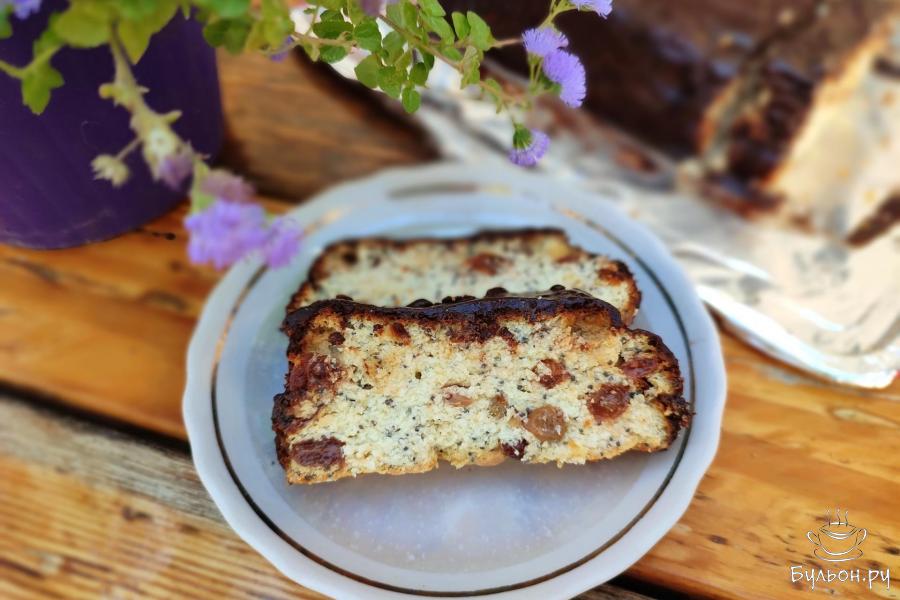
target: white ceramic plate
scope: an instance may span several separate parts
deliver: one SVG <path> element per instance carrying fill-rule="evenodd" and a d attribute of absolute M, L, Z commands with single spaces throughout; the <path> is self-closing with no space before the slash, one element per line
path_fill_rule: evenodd
<path fill-rule="evenodd" d="M 600 584 L 628 568 L 652 547 L 681 517 L 716 451 L 725 395 L 725 376 L 717 332 L 683 272 L 651 233 L 604 199 L 569 189 L 551 179 L 504 167 L 446 164 L 391 172 L 334 188 L 290 213 L 309 230 L 304 249 L 289 268 L 268 271 L 258 262 L 244 262 L 231 269 L 209 298 L 189 347 L 184 416 L 198 473 L 226 520 L 245 540 L 287 576 L 308 587 L 336 597 L 470 596 L 492 594 L 500 597 L 567 598 Z M 691 426 L 666 453 L 636 454 L 585 466 L 525 465 L 508 461 L 499 467 L 454 469 L 446 465 L 430 473 L 400 477 L 368 476 L 321 485 L 288 487 L 276 459 L 270 417 L 273 395 L 282 390 L 287 340 L 278 330 L 286 302 L 305 277 L 310 264 L 325 245 L 342 238 L 365 236 L 450 236 L 482 230 L 529 226 L 563 227 L 576 245 L 626 261 L 644 296 L 635 326 L 659 333 L 681 362 L 686 397 L 697 413 Z"/>

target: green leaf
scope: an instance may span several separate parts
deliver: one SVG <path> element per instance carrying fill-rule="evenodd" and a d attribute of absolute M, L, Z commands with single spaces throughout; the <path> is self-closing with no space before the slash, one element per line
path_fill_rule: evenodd
<path fill-rule="evenodd" d="M 232 24 L 226 33 L 224 41 L 224 45 L 227 50 L 233 54 L 239 54 L 243 49 L 250 30 L 251 23 L 248 18 L 232 19 Z"/>
<path fill-rule="evenodd" d="M 419 85 L 425 85 L 427 81 L 429 69 L 424 63 L 420 62 L 414 65 L 410 71 L 409 76 L 409 80 L 413 83 Z"/>
<path fill-rule="evenodd" d="M 347 56 L 348 52 L 347 48 L 340 46 L 323 46 L 320 51 L 320 59 L 327 63 L 335 63 Z"/>
<path fill-rule="evenodd" d="M 342 20 L 332 19 L 317 22 L 313 27 L 314 33 L 321 38 L 328 39 L 338 39 L 342 34 L 351 32 L 354 29 L 350 23 Z"/>
<path fill-rule="evenodd" d="M 386 12 L 387 17 L 392 21 L 399 24 L 405 24 L 403 9 L 403 6 L 408 2 L 395 2 L 387 5 Z"/>
<path fill-rule="evenodd" d="M 353 36 L 360 47 L 371 52 L 378 52 L 381 48 L 381 35 L 377 24 L 374 19 L 367 17 L 354 28 Z"/>
<path fill-rule="evenodd" d="M 465 53 L 461 62 L 462 72 L 462 76 L 461 87 L 477 84 L 480 80 L 480 65 L 483 57 L 483 53 L 472 46 L 466 48 Z"/>
<path fill-rule="evenodd" d="M 401 102 L 407 113 L 414 113 L 420 107 L 421 101 L 421 97 L 418 91 L 417 91 L 412 87 L 404 87 L 402 94 Z"/>
<path fill-rule="evenodd" d="M 124 19 L 131 20 L 137 20 L 148 17 L 154 10 L 156 4 L 155 0 L 119 0 L 118 5 L 119 13 Z"/>
<path fill-rule="evenodd" d="M 223 46 L 230 52 L 234 54 L 240 53 L 243 49 L 251 28 L 251 23 L 247 17 L 236 19 L 220 19 L 209 24 L 203 29 L 203 34 L 208 43 L 213 46 Z"/>
<path fill-rule="evenodd" d="M 110 25 L 114 17 L 109 4 L 94 0 L 71 3 L 68 9 L 59 15 L 52 26 L 58 36 L 71 46 L 84 48 L 95 47 L 108 41 L 111 29 Z"/>
<path fill-rule="evenodd" d="M 411 50 L 408 50 L 405 52 L 393 63 L 395 68 L 404 71 L 404 72 L 408 70 L 412 62 L 413 54 Z"/>
<path fill-rule="evenodd" d="M 273 49 L 280 48 L 284 43 L 287 37 L 293 32 L 295 27 L 287 7 L 281 0 L 263 0 L 262 5 L 262 19 L 258 21 L 259 33 L 267 46 Z"/>
<path fill-rule="evenodd" d="M 363 19 L 370 18 L 363 10 L 359 3 L 351 0 L 346 3 L 345 11 L 351 23 L 355 25 L 360 23 Z"/>
<path fill-rule="evenodd" d="M 463 54 L 456 48 L 452 46 L 442 46 L 440 49 L 441 54 L 452 60 L 457 61 L 462 60 Z"/>
<path fill-rule="evenodd" d="M 62 75 L 50 65 L 50 58 L 54 52 L 62 46 L 63 42 L 54 30 L 54 25 L 59 17 L 59 13 L 55 13 L 50 16 L 48 26 L 32 44 L 32 61 L 22 70 L 21 92 L 23 103 L 31 109 L 34 114 L 41 114 L 49 102 L 52 90 L 61 86 L 64 82 Z"/>
<path fill-rule="evenodd" d="M 343 15 L 339 9 L 335 10 L 330 9 L 322 12 L 319 18 L 321 22 L 322 21 L 343 21 L 344 19 Z"/>
<path fill-rule="evenodd" d="M 344 7 L 345 1 L 343 0 L 317 0 L 311 3 L 316 4 L 326 9 L 333 11 L 340 11 Z"/>
<path fill-rule="evenodd" d="M 489 26 L 482 18 L 470 10 L 467 14 L 467 20 L 470 27 L 470 38 L 473 45 L 477 48 L 484 51 L 490 49 L 493 45 L 495 41 L 493 37 Z"/>
<path fill-rule="evenodd" d="M 0 39 L 5 39 L 10 37 L 13 33 L 11 24 L 9 18 L 12 9 L 11 5 L 7 5 L 7 6 L 0 8 Z"/>
<path fill-rule="evenodd" d="M 438 17 L 426 14 L 422 14 L 422 19 L 429 28 L 432 31 L 440 37 L 442 41 L 452 43 L 455 39 L 454 31 L 443 17 Z"/>
<path fill-rule="evenodd" d="M 155 4 L 155 11 L 138 20 L 122 20 L 118 28 L 119 37 L 132 63 L 137 63 L 147 48 L 151 37 L 165 26 L 175 14 L 178 8 L 176 0 L 159 0 Z"/>
<path fill-rule="evenodd" d="M 229 21 L 225 20 L 218 20 L 207 23 L 203 28 L 203 35 L 208 44 L 214 47 L 219 47 L 223 45 L 225 34 L 229 26 Z"/>
<path fill-rule="evenodd" d="M 405 40 L 403 36 L 395 31 L 392 31 L 385 36 L 382 43 L 385 61 L 392 63 L 397 60 L 402 53 L 405 45 Z"/>
<path fill-rule="evenodd" d="M 29 107 L 34 114 L 41 114 L 49 102 L 52 90 L 63 85 L 64 81 L 62 75 L 47 62 L 38 66 L 28 69 L 21 82 L 21 91 L 23 103 Z"/>
<path fill-rule="evenodd" d="M 431 68 L 432 69 L 435 63 L 435 55 L 428 53 L 423 53 L 421 58 L 430 72 Z"/>
<path fill-rule="evenodd" d="M 374 89 L 378 87 L 378 75 L 379 71 L 382 67 L 381 63 L 377 56 L 373 54 L 362 60 L 355 68 L 355 73 L 358 81 L 368 87 Z"/>
<path fill-rule="evenodd" d="M 48 26 L 35 41 L 32 46 L 32 52 L 35 57 L 54 48 L 60 48 L 63 44 L 63 40 L 57 35 L 53 29 L 54 24 L 59 15 L 57 12 L 50 16 Z"/>
<path fill-rule="evenodd" d="M 418 4 L 425 14 L 436 17 L 442 17 L 446 14 L 444 10 L 437 0 L 419 0 Z"/>
<path fill-rule="evenodd" d="M 378 70 L 377 78 L 379 87 L 390 96 L 394 98 L 399 98 L 401 92 L 401 88 L 405 81 L 405 74 L 392 67 L 384 67 Z"/>
<path fill-rule="evenodd" d="M 418 22 L 418 11 L 415 5 L 414 5 L 408 0 L 403 0 L 400 4 L 401 24 L 408 29 L 418 32 L 421 28 Z"/>
<path fill-rule="evenodd" d="M 459 39 L 465 39 L 469 34 L 471 29 L 465 15 L 459 12 L 453 12 L 451 16 L 454 28 Z"/>
<path fill-rule="evenodd" d="M 251 0 L 194 0 L 195 4 L 202 8 L 207 9 L 224 19 L 231 19 L 241 17 L 247 14 Z"/>

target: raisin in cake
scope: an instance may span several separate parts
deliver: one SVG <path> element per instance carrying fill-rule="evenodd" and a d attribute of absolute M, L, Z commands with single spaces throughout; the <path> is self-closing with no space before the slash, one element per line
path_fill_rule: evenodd
<path fill-rule="evenodd" d="M 638 309 L 640 295 L 632 275 L 623 263 L 590 253 L 571 244 L 563 231 L 551 229 L 484 232 L 462 238 L 399 240 L 371 238 L 338 242 L 326 248 L 311 268 L 309 278 L 291 300 L 288 311 L 321 300 L 345 295 L 359 302 L 381 306 L 404 306 L 418 299 L 437 301 L 443 298 L 467 295 L 481 297 L 490 289 L 501 287 L 516 292 L 548 289 L 555 285 L 582 290 L 611 304 L 618 309 L 625 323 L 630 324 Z"/>
<path fill-rule="evenodd" d="M 275 397 L 273 419 L 278 457 L 290 483 L 316 483 L 369 473 L 402 474 L 429 471 L 442 459 L 455 466 L 496 464 L 508 457 L 530 463 L 581 463 L 612 457 L 630 450 L 654 451 L 666 449 L 689 420 L 690 411 L 682 395 L 682 382 L 676 360 L 655 334 L 624 328 L 617 311 L 607 303 L 580 292 L 559 291 L 533 296 L 510 295 L 501 290 L 483 299 L 456 299 L 435 305 L 422 301 L 411 307 L 383 308 L 340 299 L 320 301 L 289 314 L 283 327 L 290 337 L 288 353 L 290 365 L 285 392 Z"/>

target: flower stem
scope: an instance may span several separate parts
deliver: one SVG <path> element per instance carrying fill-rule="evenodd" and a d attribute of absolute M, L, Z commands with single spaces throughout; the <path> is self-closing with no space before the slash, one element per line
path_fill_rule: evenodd
<path fill-rule="evenodd" d="M 422 52 L 427 52 L 451 67 L 459 73 L 463 73 L 463 66 L 461 62 L 452 59 L 443 54 L 435 45 L 423 41 L 385 15 L 379 15 L 379 19 L 383 21 L 395 31 L 404 37 L 408 44 Z M 505 110 L 510 113 L 510 106 L 523 107 L 528 104 L 519 96 L 515 96 L 502 89 L 492 89 L 481 79 L 477 85 L 482 91 L 496 96 Z M 521 41 L 517 39 L 503 40 L 502 45 L 510 45 Z"/>
<path fill-rule="evenodd" d="M 8 75 L 17 79 L 22 79 L 27 75 L 29 71 L 49 61 L 61 47 L 59 46 L 50 46 L 34 57 L 28 64 L 23 67 L 17 67 L 4 61 L 0 60 L 0 71 Z"/>
<path fill-rule="evenodd" d="M 140 138 L 135 137 L 124 147 L 115 155 L 115 159 L 122 160 L 137 148 L 140 146 L 141 142 Z"/>
<path fill-rule="evenodd" d="M 10 64 L 4 61 L 0 60 L 0 71 L 7 74 L 11 77 L 18 79 L 22 78 L 24 73 L 24 69 Z"/>

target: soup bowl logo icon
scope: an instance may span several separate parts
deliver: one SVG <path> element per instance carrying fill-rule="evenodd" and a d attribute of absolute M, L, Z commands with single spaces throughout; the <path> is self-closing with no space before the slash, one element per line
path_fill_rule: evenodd
<path fill-rule="evenodd" d="M 856 559 L 862 556 L 862 551 L 859 547 L 867 537 L 867 529 L 859 528 L 849 523 L 848 514 L 846 510 L 842 518 L 837 508 L 832 516 L 830 512 L 826 518 L 826 523 L 816 531 L 807 531 L 807 537 L 816 547 L 813 553 L 816 557 L 829 562 L 842 562 Z"/>

